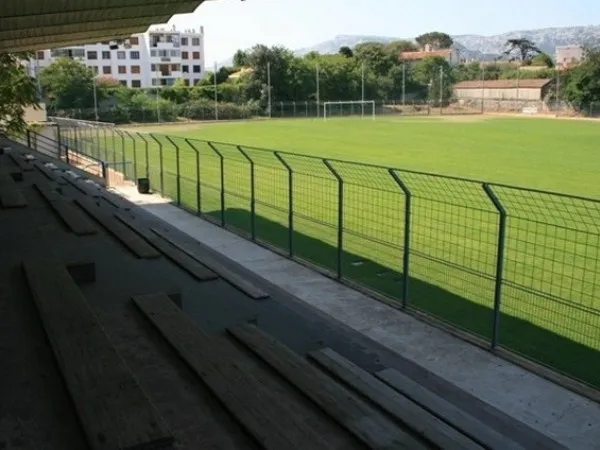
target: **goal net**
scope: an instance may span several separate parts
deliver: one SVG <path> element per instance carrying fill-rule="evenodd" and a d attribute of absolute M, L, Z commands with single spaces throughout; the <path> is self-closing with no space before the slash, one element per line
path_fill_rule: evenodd
<path fill-rule="evenodd" d="M 367 101 L 344 101 L 324 102 L 323 107 L 323 114 L 324 120 L 336 117 L 358 116 L 364 118 L 370 118 L 375 121 L 375 101 L 371 100 Z"/>

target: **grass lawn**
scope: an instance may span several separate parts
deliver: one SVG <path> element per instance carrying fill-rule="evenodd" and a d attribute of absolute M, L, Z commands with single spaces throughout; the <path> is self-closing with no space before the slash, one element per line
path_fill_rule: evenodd
<path fill-rule="evenodd" d="M 600 198 L 600 158 L 597 148 L 600 137 L 600 124 L 594 122 L 539 119 L 486 119 L 479 116 L 447 119 L 359 120 L 282 120 L 194 125 L 158 128 L 164 135 L 149 136 L 147 127 L 136 130 L 145 134 L 122 138 L 91 129 L 80 131 L 76 139 L 86 153 L 105 159 L 135 161 L 125 167 L 129 176 L 149 174 L 153 188 L 176 200 L 177 196 L 175 153 L 179 147 L 180 201 L 185 207 L 201 212 L 300 257 L 403 302 L 406 287 L 408 304 L 487 340 L 491 339 L 499 236 L 499 213 L 480 183 L 410 172 L 421 171 Z M 490 186 L 507 212 L 501 307 L 498 335 L 501 345 L 600 388 L 600 203 L 497 185 Z M 406 197 L 388 169 L 358 164 L 351 161 L 401 168 L 393 172 L 412 193 L 409 239 L 405 239 Z M 407 242 L 410 248 L 408 276 L 404 272 L 404 256 Z M 254 163 L 254 206 L 252 210 L 252 180 L 249 159 Z M 329 168 L 322 160 L 309 156 L 332 158 Z M 148 165 L 146 161 L 144 139 L 148 140 Z M 207 140 L 242 145 L 209 144 Z M 280 150 L 279 154 L 252 147 Z M 341 190 L 335 174 L 344 180 Z"/>

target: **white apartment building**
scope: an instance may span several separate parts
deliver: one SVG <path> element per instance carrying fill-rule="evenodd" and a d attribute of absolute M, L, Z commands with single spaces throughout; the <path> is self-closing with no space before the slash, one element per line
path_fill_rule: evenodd
<path fill-rule="evenodd" d="M 70 57 L 79 61 L 91 68 L 97 77 L 112 77 L 125 86 L 144 88 L 155 86 L 171 86 L 179 79 L 183 79 L 184 83 L 191 86 L 196 84 L 203 78 L 205 69 L 204 48 L 204 33 L 203 28 L 178 31 L 175 27 L 169 28 L 165 26 L 152 26 L 146 33 L 133 35 L 128 39 L 121 41 L 104 42 L 36 52 L 36 57 L 28 64 L 32 77 L 51 64 L 54 59 L 63 56 Z"/>
<path fill-rule="evenodd" d="M 583 61 L 585 57 L 584 50 L 581 45 L 570 45 L 566 46 L 556 46 L 556 64 L 557 68 L 561 69 L 566 68 L 577 65 Z"/>

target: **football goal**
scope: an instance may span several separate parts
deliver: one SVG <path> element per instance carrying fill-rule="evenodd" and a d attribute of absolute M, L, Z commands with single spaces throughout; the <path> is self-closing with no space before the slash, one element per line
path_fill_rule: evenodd
<path fill-rule="evenodd" d="M 375 120 L 375 101 L 371 100 L 367 101 L 332 101 L 323 103 L 323 116 L 325 120 L 335 117 L 354 116 L 366 117 Z"/>

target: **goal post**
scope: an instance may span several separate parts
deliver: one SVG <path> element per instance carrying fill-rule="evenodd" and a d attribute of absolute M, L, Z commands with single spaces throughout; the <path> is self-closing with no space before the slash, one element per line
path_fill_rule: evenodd
<path fill-rule="evenodd" d="M 323 103 L 323 114 L 324 120 L 335 116 L 335 110 L 339 111 L 339 116 L 349 115 L 354 116 L 359 115 L 361 118 L 368 117 L 375 121 L 375 100 L 366 100 L 364 101 L 328 101 Z M 346 111 L 350 111 L 350 114 L 344 114 L 344 107 Z"/>

